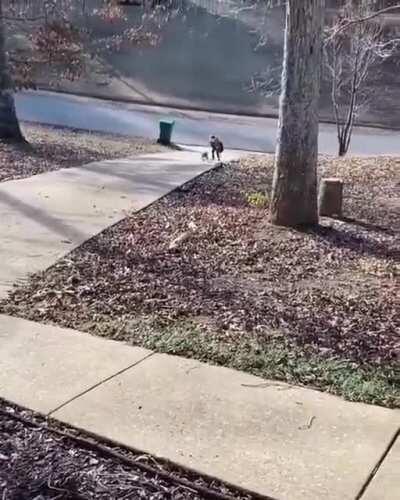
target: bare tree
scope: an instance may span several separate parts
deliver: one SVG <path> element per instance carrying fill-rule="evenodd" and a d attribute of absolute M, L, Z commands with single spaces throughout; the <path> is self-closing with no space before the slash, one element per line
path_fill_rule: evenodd
<path fill-rule="evenodd" d="M 24 140 L 19 125 L 16 113 L 13 95 L 13 85 L 8 70 L 8 66 L 7 55 L 5 47 L 5 35 L 3 17 L 3 0 L 0 0 L 0 138 L 13 139 L 23 143 Z"/>
<path fill-rule="evenodd" d="M 400 2 L 392 2 L 393 4 L 385 7 L 370 11 L 371 12 L 367 13 L 360 11 L 358 17 L 344 18 L 341 21 L 341 22 L 336 25 L 333 30 L 334 34 L 344 31 L 348 29 L 355 24 L 362 22 L 370 21 L 386 14 L 390 14 L 400 10 Z M 369 2 L 373 5 L 380 2 L 371 0 L 373 1 Z M 356 2 L 364 1 L 362 0 L 353 0 Z M 390 3 L 390 0 L 386 0 L 386 3 Z M 380 0 L 383 1 L 385 4 L 385 0 Z"/>
<path fill-rule="evenodd" d="M 326 30 L 326 37 L 324 43 L 324 75 L 330 84 L 332 106 L 337 129 L 337 134 L 339 146 L 338 152 L 339 156 L 345 155 L 348 151 L 350 145 L 354 124 L 361 112 L 370 104 L 374 97 L 374 92 L 371 80 L 382 62 L 393 56 L 398 49 L 400 40 L 395 38 L 388 38 L 384 33 L 382 23 L 374 13 L 371 0 L 348 0 L 334 22 L 334 26 Z M 347 29 L 342 29 L 344 25 Z"/>
<path fill-rule="evenodd" d="M 279 116 L 278 135 L 271 203 L 271 222 L 278 225 L 291 226 L 314 224 L 318 222 L 317 191 L 318 131 L 319 130 L 318 105 L 320 89 L 320 71 L 322 56 L 322 37 L 325 7 L 324 0 L 288 0 L 286 7 L 286 21 L 284 55 Z"/>
<path fill-rule="evenodd" d="M 120 49 L 128 45 L 156 45 L 159 39 L 162 27 L 169 19 L 173 12 L 181 7 L 181 0 L 165 0 L 161 1 L 141 0 L 136 16 L 128 15 L 132 6 L 122 8 L 120 0 L 96 0 L 89 2 L 85 0 L 0 0 L 0 139 L 23 140 L 15 111 L 13 91 L 20 88 L 34 88 L 36 79 L 42 71 L 56 79 L 62 78 L 74 80 L 83 76 L 89 64 L 96 58 L 101 58 L 107 52 Z M 15 33 L 23 36 L 26 42 L 23 49 L 8 42 Z M 94 36 L 92 26 L 100 26 L 105 34 L 100 37 Z"/>

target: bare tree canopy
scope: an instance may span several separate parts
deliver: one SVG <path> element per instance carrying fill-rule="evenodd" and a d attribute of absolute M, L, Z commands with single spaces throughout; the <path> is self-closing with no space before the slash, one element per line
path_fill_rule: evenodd
<path fill-rule="evenodd" d="M 50 71 L 54 78 L 78 79 L 84 74 L 90 61 L 110 50 L 115 50 L 134 45 L 156 45 L 160 37 L 160 28 L 168 19 L 172 12 L 172 1 L 158 2 L 151 0 L 144 0 L 140 6 L 123 6 L 119 0 L 3 0 L 3 14 L 2 18 L 6 39 L 13 40 L 13 43 L 7 43 L 9 69 L 16 87 L 32 87 L 43 70 Z M 97 35 L 101 32 L 102 36 L 93 36 L 94 26 Z"/>
<path fill-rule="evenodd" d="M 120 0 L 0 0 L 0 138 L 13 138 L 20 141 L 22 137 L 17 121 L 13 99 L 13 90 L 20 88 L 31 88 L 44 71 L 47 78 L 75 80 L 83 76 L 93 60 L 99 57 L 107 51 L 116 50 L 133 45 L 156 45 L 160 39 L 161 28 L 181 5 L 181 1 L 167 0 L 161 2 L 156 0 L 142 0 L 140 6 L 122 6 Z M 102 36 L 93 36 L 93 26 Z M 132 9 L 136 9 L 136 13 L 132 16 Z"/>
<path fill-rule="evenodd" d="M 351 28 L 355 25 L 373 20 L 380 16 L 399 11 L 400 14 L 400 2 L 397 2 L 393 5 L 378 9 L 375 8 L 376 2 L 372 1 L 365 2 L 357 0 L 353 0 L 349 2 L 351 7 L 355 8 L 356 12 L 350 17 L 342 19 L 340 23 L 336 24 L 332 29 L 331 35 L 334 36 Z M 365 5 L 366 2 L 369 5 Z"/>
<path fill-rule="evenodd" d="M 338 152 L 340 156 L 346 154 L 349 148 L 354 124 L 362 111 L 369 106 L 374 99 L 379 99 L 372 84 L 382 62 L 391 58 L 396 54 L 400 45 L 400 39 L 392 37 L 384 32 L 382 23 L 377 20 L 376 11 L 372 10 L 374 2 L 363 0 L 356 2 L 352 0 L 346 0 L 345 4 L 334 21 L 333 25 L 326 30 L 326 36 L 324 46 L 324 55 L 325 77 L 329 83 L 331 90 L 331 98 L 334 116 L 337 127 L 337 132 L 339 147 Z M 342 29 L 344 25 L 347 29 Z"/>

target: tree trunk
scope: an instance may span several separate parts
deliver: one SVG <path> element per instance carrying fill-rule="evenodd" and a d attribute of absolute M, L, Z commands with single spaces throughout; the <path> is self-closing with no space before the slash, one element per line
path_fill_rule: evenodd
<path fill-rule="evenodd" d="M 21 142 L 26 142 L 22 134 L 16 114 L 11 78 L 8 72 L 6 51 L 5 46 L 5 34 L 3 18 L 3 11 L 2 0 L 0 0 L 0 139 L 6 139 Z"/>
<path fill-rule="evenodd" d="M 346 147 L 346 138 L 340 137 L 339 141 L 339 145 L 338 156 L 341 157 L 345 156 L 347 152 Z"/>
<path fill-rule="evenodd" d="M 318 104 L 320 88 L 320 76 L 322 60 L 322 33 L 324 9 L 324 0 L 288 0 L 286 10 L 285 42 L 277 144 L 273 185 L 271 200 L 271 222 L 278 225 L 293 226 L 314 224 L 318 222 L 317 188 L 318 134 Z"/>

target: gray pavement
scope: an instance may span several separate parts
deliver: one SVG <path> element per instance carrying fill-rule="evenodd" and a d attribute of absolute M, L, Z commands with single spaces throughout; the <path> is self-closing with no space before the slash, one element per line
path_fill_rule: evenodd
<path fill-rule="evenodd" d="M 277 120 L 273 119 L 255 117 L 255 118 L 231 115 L 215 114 L 204 112 L 176 110 L 169 108 L 112 102 L 97 99 L 45 92 L 24 92 L 17 95 L 16 104 L 19 117 L 24 120 L 78 128 L 140 136 L 150 138 L 157 137 L 159 120 L 163 118 L 176 120 L 174 139 L 177 143 L 193 145 L 205 145 L 211 133 L 219 135 L 227 148 L 272 152 L 275 148 Z M 400 154 L 399 132 L 365 128 L 355 128 L 350 152 L 354 154 L 370 155 L 383 154 Z M 320 128 L 320 141 L 319 148 L 321 153 L 337 154 L 337 139 L 335 126 L 322 124 Z"/>
<path fill-rule="evenodd" d="M 391 500 L 400 498 L 400 432 L 397 432 L 394 438 L 393 444 L 390 448 L 381 465 L 377 471 L 371 482 L 366 489 L 364 495 L 362 496 L 362 500 Z"/>
<path fill-rule="evenodd" d="M 114 441 L 173 461 L 177 463 L 279 500 L 346 500 L 355 499 L 383 455 L 400 426 L 400 412 L 348 402 L 320 392 L 263 380 L 247 374 L 178 357 L 157 354 L 138 348 L 73 331 L 0 315 L 0 396 L 69 424 Z M 398 447 L 381 465 L 371 485 L 371 497 L 366 488 L 366 500 L 398 500 L 400 488 L 398 469 Z"/>
<path fill-rule="evenodd" d="M 73 330 L 48 326 L 0 315 L 0 397 L 33 409 L 42 413 L 47 414 L 105 380 L 145 359 L 152 352 L 139 348 L 127 349 L 124 344 L 109 340 L 102 342 L 90 335 L 78 335 Z"/>
<path fill-rule="evenodd" d="M 71 250 L 102 230 L 125 217 L 127 213 L 144 207 L 195 176 L 212 167 L 212 162 L 203 162 L 199 151 L 195 149 L 190 151 L 173 151 L 117 160 L 105 161 L 68 169 L 64 169 L 19 180 L 0 183 L 0 297 L 5 296 L 14 283 L 22 282 L 29 274 L 46 269 Z M 228 151 L 223 154 L 226 160 L 238 158 L 245 153 Z"/>

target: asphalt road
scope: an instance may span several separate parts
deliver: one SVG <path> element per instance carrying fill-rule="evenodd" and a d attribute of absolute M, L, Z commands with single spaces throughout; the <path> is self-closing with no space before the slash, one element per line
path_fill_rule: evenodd
<path fill-rule="evenodd" d="M 17 113 L 22 120 L 83 129 L 154 138 L 158 137 L 158 123 L 160 119 L 176 120 L 173 137 L 174 142 L 189 145 L 206 145 L 210 134 L 215 134 L 222 138 L 226 148 L 273 152 L 275 145 L 277 120 L 268 118 L 249 117 L 192 111 L 185 111 L 168 108 L 121 103 L 48 92 L 23 92 L 18 94 L 16 99 Z M 400 154 L 400 132 L 368 128 L 357 128 L 354 132 L 350 153 L 367 155 L 384 154 Z M 321 124 L 319 147 L 321 153 L 335 154 L 338 150 L 335 126 Z"/>

